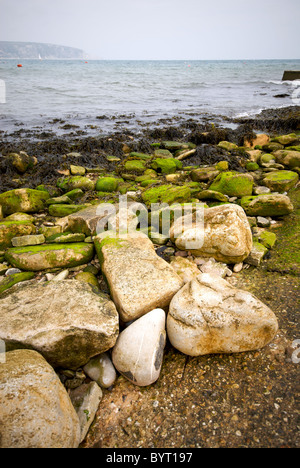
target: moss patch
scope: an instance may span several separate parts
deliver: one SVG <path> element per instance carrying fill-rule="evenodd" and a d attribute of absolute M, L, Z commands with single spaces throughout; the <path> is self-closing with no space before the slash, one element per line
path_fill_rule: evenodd
<path fill-rule="evenodd" d="M 147 206 L 149 206 L 154 203 L 166 203 L 169 205 L 176 203 L 184 203 L 190 201 L 191 195 L 191 191 L 190 187 L 186 186 L 163 185 L 159 187 L 152 187 L 144 191 L 142 195 L 142 199 Z"/>
<path fill-rule="evenodd" d="M 21 282 L 30 280 L 34 278 L 34 273 L 30 272 L 24 272 L 22 273 L 18 273 L 10 276 L 4 279 L 0 284 L 0 295 L 7 290 L 16 284 Z"/>
<path fill-rule="evenodd" d="M 253 186 L 253 178 L 248 174 L 242 174 L 234 172 L 226 172 L 219 174 L 210 187 L 210 190 L 220 192 L 231 197 L 240 197 L 250 195 L 252 194 Z"/>

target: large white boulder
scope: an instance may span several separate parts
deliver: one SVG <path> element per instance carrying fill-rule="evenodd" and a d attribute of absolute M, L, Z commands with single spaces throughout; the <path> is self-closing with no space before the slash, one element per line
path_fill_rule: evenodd
<path fill-rule="evenodd" d="M 214 353 L 229 353 L 242 352 L 262 348 L 273 339 L 278 329 L 277 319 L 271 309 L 250 293 L 236 288 L 221 278 L 204 273 L 199 275 L 197 279 L 185 285 L 172 299 L 167 320 L 167 331 L 170 342 L 177 349 L 183 353 L 192 356 L 197 356 Z"/>
<path fill-rule="evenodd" d="M 187 250 L 198 256 L 213 258 L 218 261 L 229 264 L 242 262 L 250 253 L 252 246 L 252 235 L 249 223 L 244 211 L 239 205 L 227 204 L 206 209 L 203 211 L 197 211 L 176 220 L 170 230 L 170 238 L 180 250 Z"/>
<path fill-rule="evenodd" d="M 144 386 L 150 385 L 158 379 L 160 374 L 163 358 L 163 354 L 166 342 L 166 333 L 165 329 L 166 313 L 161 309 L 157 309 L 150 312 L 137 320 L 121 332 L 112 353 L 113 363 L 118 371 L 135 385 Z"/>

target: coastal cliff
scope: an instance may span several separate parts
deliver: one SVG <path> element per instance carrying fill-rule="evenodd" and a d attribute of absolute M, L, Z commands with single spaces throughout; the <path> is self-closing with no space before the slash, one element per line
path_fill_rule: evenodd
<path fill-rule="evenodd" d="M 86 53 L 82 50 L 70 47 L 58 45 L 40 43 L 22 42 L 16 42 L 0 41 L 0 59 L 72 59 L 82 59 L 86 58 Z"/>

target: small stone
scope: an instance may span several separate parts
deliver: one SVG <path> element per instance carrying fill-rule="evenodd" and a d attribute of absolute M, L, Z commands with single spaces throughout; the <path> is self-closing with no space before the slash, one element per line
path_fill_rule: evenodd
<path fill-rule="evenodd" d="M 249 256 L 243 261 L 246 263 L 257 267 L 260 265 L 268 251 L 268 249 L 262 244 L 255 240 L 253 240 L 253 246 Z"/>
<path fill-rule="evenodd" d="M 69 270 L 65 270 L 61 272 L 52 279 L 52 281 L 63 281 L 67 279 L 69 275 Z"/>
<path fill-rule="evenodd" d="M 259 186 L 255 187 L 253 191 L 254 195 L 256 195 L 267 194 L 271 192 L 270 188 L 269 188 L 265 186 Z"/>
<path fill-rule="evenodd" d="M 228 271 L 230 271 L 227 266 L 227 264 L 216 262 L 214 258 L 208 260 L 205 264 L 199 266 L 202 273 L 209 273 L 209 274 L 218 276 L 224 278 L 227 276 Z"/>
<path fill-rule="evenodd" d="M 234 265 L 233 269 L 234 273 L 239 273 L 243 268 L 243 263 L 237 263 L 239 264 Z"/>
<path fill-rule="evenodd" d="M 117 377 L 116 371 L 110 358 L 107 352 L 97 356 L 93 358 L 85 365 L 83 369 L 87 376 L 98 384 L 101 388 L 107 388 L 111 387 L 114 383 Z"/>
<path fill-rule="evenodd" d="M 7 269 L 5 276 L 10 276 L 16 274 L 21 273 L 21 270 L 20 270 L 16 268 L 9 268 L 11 269 Z"/>
<path fill-rule="evenodd" d="M 101 390 L 95 382 L 90 382 L 92 383 L 82 385 L 74 390 L 71 390 L 70 394 L 70 398 L 78 417 L 81 431 L 80 443 L 84 440 L 92 423 L 94 419 L 103 395 Z"/>
<path fill-rule="evenodd" d="M 257 226 L 260 227 L 269 227 L 270 225 L 270 220 L 268 220 L 268 219 L 264 217 L 258 216 L 257 219 Z"/>
<path fill-rule="evenodd" d="M 172 260 L 170 264 L 172 267 L 184 282 L 185 284 L 193 279 L 194 279 L 199 275 L 199 271 L 196 264 L 195 263 L 187 259 L 180 256 L 175 256 L 173 260 Z"/>
<path fill-rule="evenodd" d="M 162 309 L 155 309 L 137 320 L 129 326 L 120 334 L 112 353 L 113 364 L 116 368 L 123 376 L 136 385 L 141 386 L 145 386 L 153 384 L 159 377 L 161 369 L 166 339 L 165 323 L 166 315 Z"/>
<path fill-rule="evenodd" d="M 84 176 L 86 172 L 86 169 L 84 167 L 80 166 L 71 165 L 70 167 L 70 171 L 72 175 L 77 176 Z"/>

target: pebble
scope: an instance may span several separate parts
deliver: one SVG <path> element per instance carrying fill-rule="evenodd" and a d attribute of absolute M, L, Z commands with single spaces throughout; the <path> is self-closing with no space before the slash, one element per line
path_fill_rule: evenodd
<path fill-rule="evenodd" d="M 85 365 L 83 369 L 87 376 L 98 384 L 101 388 L 107 388 L 111 387 L 114 383 L 117 377 L 116 371 L 108 353 L 104 353 L 93 358 Z"/>
<path fill-rule="evenodd" d="M 11 268 L 7 270 L 5 274 L 5 276 L 10 276 L 16 274 L 21 273 L 21 270 L 16 268 Z"/>
<path fill-rule="evenodd" d="M 269 227 L 270 225 L 270 220 L 264 217 L 258 216 L 257 219 L 257 226 L 262 227 Z"/>
<path fill-rule="evenodd" d="M 237 263 L 239 264 L 235 264 L 233 268 L 233 270 L 235 273 L 239 273 L 243 268 L 243 263 Z"/>

